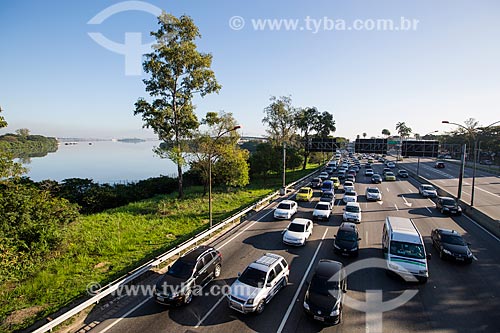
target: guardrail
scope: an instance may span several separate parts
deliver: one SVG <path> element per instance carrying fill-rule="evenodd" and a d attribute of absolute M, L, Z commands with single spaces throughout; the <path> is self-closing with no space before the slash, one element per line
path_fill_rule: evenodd
<path fill-rule="evenodd" d="M 211 236 L 212 234 L 245 215 L 252 210 L 259 211 L 264 207 L 267 206 L 266 202 L 269 202 L 280 195 L 280 191 L 275 191 L 266 197 L 251 205 L 239 212 L 224 220 L 210 228 L 194 236 L 190 239 L 139 267 L 131 271 L 124 276 L 112 282 L 96 291 L 97 295 L 94 296 L 33 331 L 33 333 L 41 333 L 50 331 L 60 324 L 94 304 L 99 302 L 100 300 L 116 291 L 122 286 L 132 281 L 153 268 L 158 266 L 162 263 L 179 254 L 183 251 L 198 243 L 199 241 Z M 316 170 L 298 180 L 287 185 L 285 189 L 292 187 L 302 182 L 316 173 L 319 169 Z"/>

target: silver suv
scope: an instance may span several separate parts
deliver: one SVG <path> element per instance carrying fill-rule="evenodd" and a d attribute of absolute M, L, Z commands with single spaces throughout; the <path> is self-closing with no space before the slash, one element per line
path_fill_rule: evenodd
<path fill-rule="evenodd" d="M 249 313 L 253 312 L 259 314 L 263 312 L 266 304 L 275 296 L 277 292 L 286 286 L 288 282 L 289 272 L 289 267 L 286 261 L 282 256 L 272 253 L 268 253 L 263 256 L 249 265 L 242 274 L 238 273 L 238 279 L 230 286 L 229 301 L 229 307 L 241 313 Z"/>

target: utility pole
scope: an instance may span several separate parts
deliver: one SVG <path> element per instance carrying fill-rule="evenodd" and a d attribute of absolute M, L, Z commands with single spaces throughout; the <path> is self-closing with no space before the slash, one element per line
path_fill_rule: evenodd
<path fill-rule="evenodd" d="M 461 162 L 459 174 L 459 182 L 458 187 L 457 200 L 460 200 L 461 198 L 462 187 L 465 164 L 466 146 L 466 144 L 463 144 L 462 149 Z"/>

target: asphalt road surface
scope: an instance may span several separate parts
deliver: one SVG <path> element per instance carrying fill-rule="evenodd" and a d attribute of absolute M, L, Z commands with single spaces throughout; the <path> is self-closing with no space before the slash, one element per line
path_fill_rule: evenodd
<path fill-rule="evenodd" d="M 341 193 L 336 194 L 337 204 L 328 222 L 315 223 L 313 233 L 304 247 L 290 247 L 283 244 L 281 232 L 290 221 L 274 221 L 272 215 L 274 204 L 255 215 L 254 219 L 246 222 L 212 245 L 219 249 L 223 256 L 222 275 L 208 286 L 231 284 L 246 266 L 266 252 L 274 252 L 285 257 L 291 267 L 289 285 L 277 294 L 267 306 L 261 315 L 243 315 L 230 309 L 224 296 L 216 295 L 197 296 L 188 306 L 170 308 L 157 304 L 149 296 L 137 296 L 126 306 L 109 319 L 96 326 L 91 332 L 218 332 L 376 332 L 381 329 L 385 332 L 468 332 L 500 332 L 500 241 L 465 216 L 453 217 L 444 216 L 435 209 L 433 201 L 419 197 L 415 180 L 401 179 L 376 185 L 383 192 L 383 202 L 366 202 L 364 192 L 370 181 L 361 170 L 357 177 L 356 187 L 363 212 L 363 221 L 358 225 L 361 237 L 359 258 L 349 259 L 333 254 L 333 238 L 342 220 Z M 381 236 L 384 219 L 388 215 L 412 218 L 423 235 L 427 251 L 433 256 L 429 263 L 430 278 L 426 284 L 409 284 L 399 279 L 389 276 L 381 268 L 367 268 L 348 275 L 348 296 L 364 302 L 367 290 L 378 290 L 382 292 L 384 302 L 393 299 L 407 290 L 416 290 L 417 294 L 406 303 L 392 310 L 385 312 L 377 320 L 367 319 L 365 313 L 345 306 L 342 323 L 335 326 L 326 326 L 306 318 L 302 308 L 307 279 L 318 260 L 324 258 L 340 261 L 347 265 L 368 258 L 382 258 L 381 245 Z M 469 242 L 475 259 L 469 266 L 441 260 L 430 242 L 431 230 L 437 227 L 456 229 Z M 311 218 L 313 208 L 320 194 L 316 190 L 313 201 L 299 204 L 300 208 L 296 216 Z M 374 166 L 375 171 L 381 172 L 383 165 L 377 162 Z M 430 176 L 436 172 L 424 168 L 420 170 Z M 450 164 L 447 172 L 454 169 Z"/>
<path fill-rule="evenodd" d="M 474 195 L 474 207 L 496 220 L 500 220 L 500 177 L 494 175 L 480 170 L 476 170 L 475 188 Z M 445 162 L 445 168 L 438 169 L 434 168 L 435 161 L 430 159 L 425 158 L 420 159 L 419 174 L 433 183 L 437 186 L 446 190 L 451 193 L 456 197 L 458 190 L 458 179 L 460 166 L 452 163 Z M 472 180 L 473 170 L 470 168 L 465 168 L 462 190 L 462 198 L 466 203 L 470 203 L 472 191 Z M 397 163 L 407 169 L 416 172 L 419 161 L 415 158 L 409 158 Z"/>

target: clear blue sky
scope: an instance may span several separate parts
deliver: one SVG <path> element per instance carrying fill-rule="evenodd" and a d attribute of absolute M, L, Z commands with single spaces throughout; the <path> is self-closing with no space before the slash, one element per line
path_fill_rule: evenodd
<path fill-rule="evenodd" d="M 321 111 L 327 110 L 334 115 L 338 127 L 335 135 L 352 138 L 365 132 L 370 136 L 379 136 L 384 127 L 395 133 L 395 124 L 401 120 L 421 135 L 434 130 L 448 131 L 455 127 L 441 124 L 443 119 L 461 123 L 469 117 L 475 118 L 484 126 L 500 119 L 500 1 L 438 1 L 434 0 L 402 1 L 262 1 L 153 1 L 147 2 L 175 15 L 189 14 L 198 26 L 203 37 L 198 43 L 200 51 L 213 53 L 213 68 L 223 88 L 219 94 L 196 99 L 197 113 L 201 118 L 207 111 L 223 110 L 232 113 L 243 126 L 243 135 L 264 135 L 263 110 L 272 95 L 291 95 L 295 106 L 315 106 Z M 141 119 L 133 115 L 134 103 L 138 97 L 146 96 L 141 76 L 126 76 L 124 69 L 124 57 L 103 48 L 89 37 L 88 32 L 100 32 L 110 40 L 123 44 L 125 32 L 141 32 L 146 43 L 152 41 L 148 31 L 156 30 L 157 24 L 155 17 L 148 13 L 137 11 L 123 12 L 110 17 L 100 25 L 88 25 L 88 21 L 105 8 L 120 1 L 89 0 L 69 1 L 1 0 L 0 5 L 0 102 L 9 126 L 4 132 L 26 127 L 34 133 L 56 136 L 113 137 L 133 136 L 154 137 L 153 133 L 142 129 Z M 344 19 L 349 24 L 356 19 L 393 19 L 399 24 L 400 17 L 419 20 L 416 31 L 312 31 L 305 29 L 293 31 L 255 31 L 251 19 L 304 19 L 308 16 L 316 20 L 326 17 L 335 20 Z M 232 30 L 228 23 L 232 16 L 240 16 L 247 22 L 241 30 Z"/>

